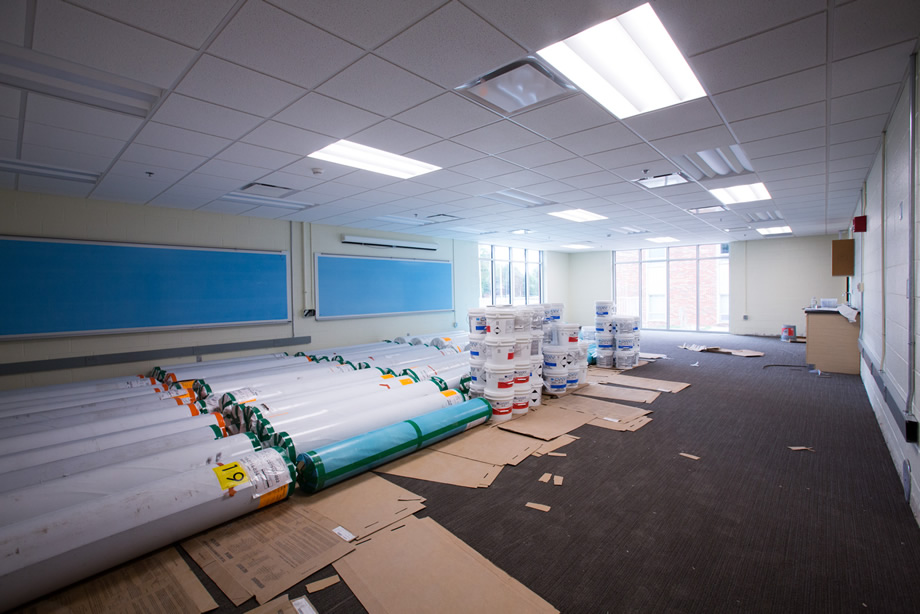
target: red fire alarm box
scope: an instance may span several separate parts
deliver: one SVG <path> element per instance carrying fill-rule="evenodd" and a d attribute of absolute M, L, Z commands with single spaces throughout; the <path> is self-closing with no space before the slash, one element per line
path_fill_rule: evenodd
<path fill-rule="evenodd" d="M 864 216 L 858 216 L 853 218 L 853 222 L 854 232 L 867 232 L 867 216 L 863 215 Z"/>

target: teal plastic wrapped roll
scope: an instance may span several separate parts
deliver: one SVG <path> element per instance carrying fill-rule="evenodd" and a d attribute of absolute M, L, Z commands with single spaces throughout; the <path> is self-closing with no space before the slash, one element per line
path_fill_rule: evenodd
<path fill-rule="evenodd" d="M 485 422 L 491 415 L 491 405 L 484 399 L 479 398 L 441 409 L 304 453 L 297 456 L 298 482 L 306 492 L 312 493 L 459 433 Z"/>

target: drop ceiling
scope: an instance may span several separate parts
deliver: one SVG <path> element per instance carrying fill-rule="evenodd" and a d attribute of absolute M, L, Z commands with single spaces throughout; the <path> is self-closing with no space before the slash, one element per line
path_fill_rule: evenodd
<path fill-rule="evenodd" d="M 917 43 L 920 3 L 915 0 L 654 0 L 652 6 L 704 87 L 706 97 L 620 121 L 580 91 L 547 105 L 506 116 L 457 94 L 454 89 L 642 3 L 638 0 L 571 0 L 561 3 L 526 0 L 331 0 L 314 2 L 243 0 L 5 0 L 0 28 L 0 56 L 40 58 L 145 93 L 124 112 L 45 93 L 13 79 L 6 64 L 0 64 L 0 128 L 0 159 L 80 172 L 82 180 L 0 171 L 0 188 L 366 229 L 568 251 L 559 246 L 576 242 L 600 249 L 651 247 L 647 237 L 672 236 L 684 244 L 761 239 L 755 228 L 787 223 L 795 236 L 835 233 L 848 227 Z M 305 157 L 342 138 L 440 166 L 442 170 L 403 180 Z M 721 204 L 705 188 L 723 185 L 764 182 L 773 199 L 737 205 L 712 213 L 689 212 Z M 739 149 L 751 164 L 722 175 L 706 165 L 689 168 L 688 160 Z M 637 178 L 679 172 L 689 175 L 690 182 L 652 190 L 633 183 Z M 608 217 L 594 222 L 572 223 L 547 214 L 575 207 Z M 508 192 L 538 204 L 496 198 Z M 250 183 L 270 186 L 253 193 Z"/>

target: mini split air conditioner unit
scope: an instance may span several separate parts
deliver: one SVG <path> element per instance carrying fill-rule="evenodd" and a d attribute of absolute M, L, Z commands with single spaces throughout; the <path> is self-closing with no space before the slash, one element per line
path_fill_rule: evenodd
<path fill-rule="evenodd" d="M 405 241 L 393 239 L 388 239 L 373 237 L 365 237 L 359 236 L 343 235 L 341 242 L 348 244 L 364 245 L 369 246 L 399 248 L 433 251 L 438 250 L 438 245 L 434 243 Z"/>

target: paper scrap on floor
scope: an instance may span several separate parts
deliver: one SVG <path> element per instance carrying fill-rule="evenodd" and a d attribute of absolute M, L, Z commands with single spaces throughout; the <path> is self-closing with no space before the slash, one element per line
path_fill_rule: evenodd
<path fill-rule="evenodd" d="M 547 614 L 559 611 L 430 518 L 409 517 L 387 529 L 376 533 L 360 544 L 354 552 L 334 563 L 335 570 L 370 614 L 397 612 L 403 614 L 438 612 L 442 614 L 473 612 L 480 614 L 504 614 L 515 612 Z"/>
<path fill-rule="evenodd" d="M 553 484 L 557 486 L 561 486 L 563 483 L 564 477 L 560 475 L 554 475 L 553 478 Z"/>
<path fill-rule="evenodd" d="M 548 483 L 552 477 L 552 473 L 544 473 L 539 479 L 538 481 L 544 483 Z"/>
<path fill-rule="evenodd" d="M 298 492 L 290 499 L 293 503 L 306 506 L 343 527 L 359 539 L 425 508 L 425 499 L 373 473 L 365 473 L 306 497 Z"/>
<path fill-rule="evenodd" d="M 502 469 L 502 465 L 494 465 L 460 457 L 435 450 L 424 449 L 376 468 L 376 472 L 472 488 L 484 488 L 490 485 Z"/>
<path fill-rule="evenodd" d="M 686 458 L 694 460 L 699 460 L 702 458 L 701 457 L 694 455 L 686 453 L 681 452 L 680 455 Z"/>
<path fill-rule="evenodd" d="M 303 596 L 291 601 L 286 594 L 281 596 L 255 608 L 246 611 L 245 614 L 309 614 L 316 613 L 315 609 L 309 601 Z"/>
<path fill-rule="evenodd" d="M 547 512 L 551 510 L 551 506 L 532 502 L 528 502 L 524 505 L 526 507 L 538 510 L 543 512 Z"/>
<path fill-rule="evenodd" d="M 332 575 L 330 577 L 307 584 L 305 587 L 308 593 L 314 593 L 329 587 L 341 581 L 338 575 Z"/>
<path fill-rule="evenodd" d="M 723 348 L 716 346 L 709 346 L 694 344 L 687 344 L 685 343 L 677 347 L 681 349 L 685 349 L 697 352 L 706 352 L 728 354 L 741 357 L 761 357 L 765 355 L 763 352 L 744 349 L 735 349 Z"/>
<path fill-rule="evenodd" d="M 480 426 L 433 445 L 430 449 L 494 465 L 516 465 L 536 451 L 540 446 L 540 442 L 528 437 L 499 429 L 492 426 Z"/>
<path fill-rule="evenodd" d="M 354 546 L 345 541 L 333 531 L 337 524 L 305 506 L 295 504 L 287 500 L 190 538 L 180 544 L 235 605 L 240 605 L 254 595 L 260 604 L 264 604 L 294 585 L 353 550 Z M 232 558 L 223 554 L 232 552 Z"/>
<path fill-rule="evenodd" d="M 808 451 L 815 452 L 815 451 L 812 447 L 802 446 L 787 446 L 789 450 L 796 451 Z"/>

